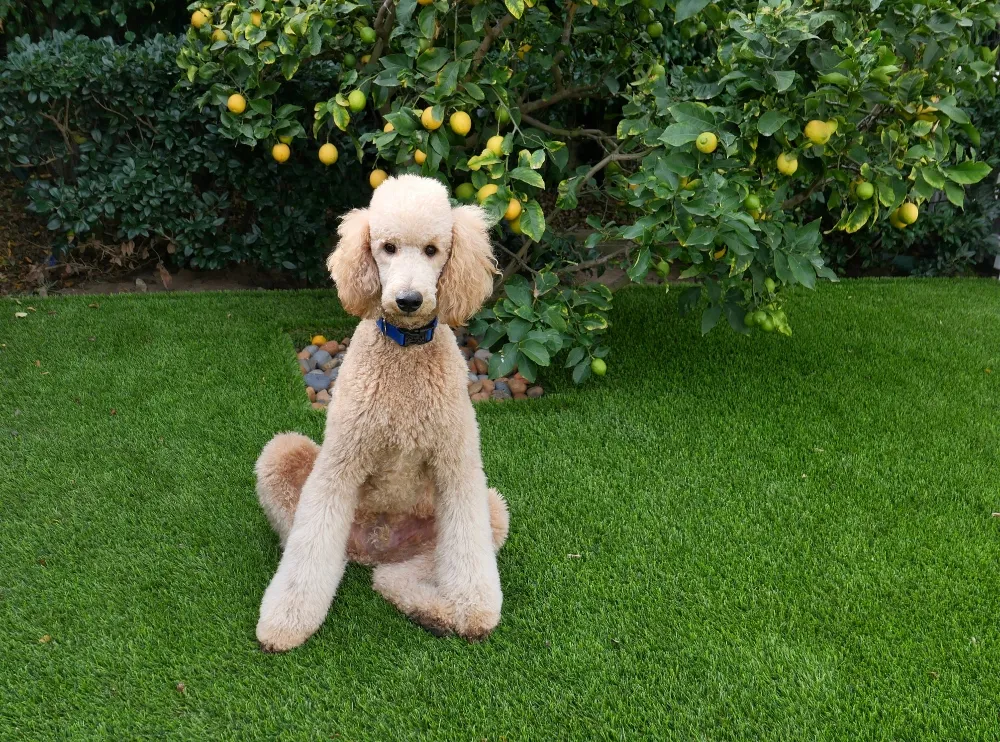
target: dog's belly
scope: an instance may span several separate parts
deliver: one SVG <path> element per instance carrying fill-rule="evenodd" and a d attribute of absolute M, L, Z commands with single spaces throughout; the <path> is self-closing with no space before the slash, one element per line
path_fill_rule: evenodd
<path fill-rule="evenodd" d="M 435 534 L 434 521 L 434 487 L 422 454 L 388 456 L 378 473 L 369 478 L 361 488 L 358 505 L 348 544 L 349 557 L 354 561 L 372 565 L 406 560 L 426 550 L 433 542 Z"/>

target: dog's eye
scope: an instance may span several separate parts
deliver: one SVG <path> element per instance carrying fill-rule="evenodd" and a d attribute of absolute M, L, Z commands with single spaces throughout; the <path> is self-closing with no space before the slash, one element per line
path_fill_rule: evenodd
<path fill-rule="evenodd" d="M 386 253 L 391 254 L 395 254 L 396 250 L 396 246 L 392 243 L 384 243 L 383 249 Z"/>
<path fill-rule="evenodd" d="M 425 254 L 429 257 L 433 257 L 437 252 L 437 248 L 433 245 L 427 245 L 424 249 Z"/>

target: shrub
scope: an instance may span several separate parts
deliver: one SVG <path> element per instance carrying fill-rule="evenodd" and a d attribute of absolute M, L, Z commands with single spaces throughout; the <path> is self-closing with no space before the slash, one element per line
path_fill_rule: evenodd
<path fill-rule="evenodd" d="M 91 236 L 107 241 L 137 241 L 173 254 L 175 264 L 215 269 L 228 263 L 250 261 L 267 268 L 282 268 L 304 278 L 320 279 L 335 215 L 354 203 L 358 189 L 349 187 L 342 171 L 334 176 L 313 158 L 293 158 L 282 169 L 244 149 L 237 150 L 219 131 L 214 113 L 200 109 L 190 92 L 175 89 L 178 39 L 160 36 L 137 45 L 116 45 L 111 41 L 58 33 L 52 38 L 35 44 L 20 38 L 0 66 L 0 159 L 7 168 L 25 168 L 34 174 L 27 190 L 32 209 L 48 218 L 48 227 L 63 235 L 64 249 Z M 333 81 L 335 72 L 318 64 L 295 85 L 281 91 L 291 101 L 298 95 L 310 98 Z"/>
<path fill-rule="evenodd" d="M 522 369 L 544 364 L 563 351 L 572 358 L 576 380 L 587 378 L 591 359 L 607 353 L 600 340 L 610 299 L 601 298 L 595 312 L 580 311 L 574 281 L 585 268 L 621 264 L 637 282 L 653 268 L 700 279 L 681 299 L 682 310 L 701 305 L 701 327 L 707 333 L 724 315 L 735 331 L 791 331 L 781 305 L 784 287 L 836 278 L 819 251 L 824 228 L 852 233 L 899 223 L 940 191 L 959 204 L 965 186 L 983 179 L 991 169 L 976 156 L 981 141 L 965 106 L 978 95 L 995 94 L 996 51 L 974 44 L 997 25 L 998 9 L 992 2 L 832 0 L 823 7 L 785 0 L 717 4 L 702 0 L 681 0 L 670 10 L 663 0 L 591 0 L 587 3 L 513 0 L 450 4 L 442 0 L 364 2 L 222 0 L 189 5 L 204 25 L 190 27 L 178 60 L 188 83 L 204 91 L 202 101 L 217 108 L 220 134 L 251 146 L 300 131 L 300 113 L 273 105 L 283 88 L 322 59 L 346 62 L 338 79 L 313 107 L 312 137 L 356 150 L 367 166 L 424 173 L 485 196 L 482 204 L 497 222 L 507 281 L 522 273 L 534 282 L 513 282 L 477 326 Z M 587 219 L 595 233 L 574 252 L 546 243 L 545 191 L 557 193 L 557 208 L 573 209 L 583 197 L 605 205 Z M 663 34 L 662 21 L 672 22 L 701 64 L 684 67 L 669 56 L 678 39 Z M 612 118 L 581 123 L 572 107 L 583 104 Z M 226 110 L 226 100 L 236 91 L 250 100 L 243 113 Z M 806 206 L 821 202 L 829 223 L 807 219 Z M 605 240 L 625 240 L 611 255 L 595 250 Z M 349 105 L 353 89 L 365 93 L 367 106 Z M 568 142 L 584 146 L 571 159 Z"/>
<path fill-rule="evenodd" d="M 182 17 L 186 15 L 182 4 L 148 0 L 18 0 L 0 2 L 0 56 L 2 56 L 6 41 L 24 35 L 37 39 L 50 35 L 52 31 L 78 32 L 93 36 L 108 34 L 116 35 L 119 41 L 145 37 L 180 27 Z"/>

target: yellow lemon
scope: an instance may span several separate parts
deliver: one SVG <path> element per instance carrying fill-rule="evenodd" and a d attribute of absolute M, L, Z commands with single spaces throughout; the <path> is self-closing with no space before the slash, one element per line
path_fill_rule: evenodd
<path fill-rule="evenodd" d="M 472 129 L 472 122 L 469 114 L 463 111 L 457 111 L 451 115 L 449 122 L 452 131 L 461 136 L 467 136 Z"/>
<path fill-rule="evenodd" d="M 425 129 L 433 131 L 441 127 L 443 120 L 434 118 L 433 107 L 426 107 L 421 114 L 421 122 Z"/>
<path fill-rule="evenodd" d="M 911 225 L 917 221 L 919 215 L 919 211 L 917 205 L 910 202 L 906 202 L 901 205 L 898 210 L 898 217 L 900 221 L 907 225 Z"/>
<path fill-rule="evenodd" d="M 246 108 L 246 99 L 241 94 L 235 93 L 227 99 L 227 107 L 229 111 L 235 114 L 242 114 Z"/>
<path fill-rule="evenodd" d="M 718 140 L 715 134 L 710 132 L 703 132 L 696 138 L 696 146 L 699 151 L 703 153 L 711 153 L 715 151 L 718 144 Z"/>
<path fill-rule="evenodd" d="M 324 345 L 328 340 L 322 335 L 317 335 L 312 337 L 311 344 L 318 346 Z"/>
<path fill-rule="evenodd" d="M 255 11 L 251 13 L 251 23 L 256 27 L 260 27 L 262 24 L 262 15 L 259 11 Z"/>
<path fill-rule="evenodd" d="M 512 232 L 519 235 L 522 234 L 521 222 L 521 218 L 519 215 L 517 218 L 508 222 L 508 225 Z"/>
<path fill-rule="evenodd" d="M 777 159 L 777 167 L 780 172 L 785 175 L 790 176 L 794 174 L 798 167 L 798 162 L 797 158 L 794 154 L 788 155 L 785 153 L 781 153 Z"/>
<path fill-rule="evenodd" d="M 477 194 L 477 199 L 481 204 L 490 196 L 494 194 L 498 191 L 498 186 L 494 184 L 488 184 L 480 188 Z"/>
<path fill-rule="evenodd" d="M 375 169 L 370 173 L 369 180 L 370 185 L 373 189 L 377 189 L 388 177 L 388 175 L 383 169 Z"/>
<path fill-rule="evenodd" d="M 907 225 L 901 221 L 899 214 L 899 210 L 898 209 L 890 213 L 889 221 L 891 225 L 895 228 L 900 229 L 905 229 Z"/>
<path fill-rule="evenodd" d="M 191 25 L 198 29 L 211 21 L 211 15 L 205 8 L 194 11 L 191 17 Z"/>
<path fill-rule="evenodd" d="M 283 143 L 278 143 L 273 146 L 271 152 L 274 159 L 279 163 L 283 163 L 289 159 L 290 155 L 290 150 L 289 146 Z"/>
<path fill-rule="evenodd" d="M 455 194 L 459 200 L 468 201 L 475 195 L 476 191 L 472 183 L 466 182 L 456 187 Z"/>
<path fill-rule="evenodd" d="M 279 137 L 279 141 L 284 144 L 289 145 L 294 141 L 292 136 L 284 135 Z"/>
<path fill-rule="evenodd" d="M 503 217 L 509 221 L 512 221 L 519 218 L 522 211 L 521 203 L 516 199 L 511 199 Z"/>
<path fill-rule="evenodd" d="M 422 165 L 426 161 L 427 157 L 426 153 L 419 149 L 417 149 L 414 154 L 414 160 L 418 165 Z"/>
<path fill-rule="evenodd" d="M 804 130 L 806 138 L 816 145 L 822 145 L 826 144 L 832 134 L 829 127 L 825 122 L 818 120 L 810 120 L 807 124 Z"/>
<path fill-rule="evenodd" d="M 489 138 L 487 142 L 487 149 L 492 152 L 498 157 L 502 156 L 502 148 L 504 137 L 500 135 L 496 135 Z"/>
<path fill-rule="evenodd" d="M 836 133 L 839 127 L 839 122 L 835 119 L 831 119 L 825 122 L 831 136 Z"/>
<path fill-rule="evenodd" d="M 388 133 L 394 131 L 394 127 L 392 123 L 391 122 L 387 122 L 384 126 L 383 128 L 383 132 Z"/>
<path fill-rule="evenodd" d="M 339 155 L 337 148 L 331 143 L 326 143 L 320 147 L 318 154 L 319 160 L 325 165 L 329 166 L 337 162 Z"/>
<path fill-rule="evenodd" d="M 225 32 L 220 29 L 215 29 L 212 34 L 212 38 L 213 42 L 225 41 L 227 37 L 226 36 Z"/>

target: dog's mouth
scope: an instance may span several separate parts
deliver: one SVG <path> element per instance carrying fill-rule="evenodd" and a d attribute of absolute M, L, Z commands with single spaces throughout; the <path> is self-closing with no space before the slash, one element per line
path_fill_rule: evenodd
<path fill-rule="evenodd" d="M 391 309 L 387 307 L 383 307 L 383 315 L 386 320 L 392 324 L 403 329 L 416 329 L 421 328 L 433 321 L 436 316 L 436 312 L 433 306 L 428 312 L 426 307 L 421 307 L 421 309 L 411 313 L 403 312 L 394 307 Z"/>

